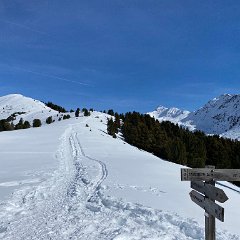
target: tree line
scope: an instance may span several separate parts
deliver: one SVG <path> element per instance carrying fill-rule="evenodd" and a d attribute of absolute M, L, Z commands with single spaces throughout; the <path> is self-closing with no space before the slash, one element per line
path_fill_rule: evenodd
<path fill-rule="evenodd" d="M 22 117 L 17 124 L 13 124 L 13 121 L 15 121 L 17 116 L 20 115 L 25 114 L 25 112 L 16 112 L 12 114 L 6 119 L 1 119 L 0 122 L 0 132 L 3 131 L 9 131 L 22 129 L 26 129 L 32 127 L 41 127 L 42 123 L 40 119 L 34 119 L 31 126 L 30 121 L 24 121 Z M 81 112 L 83 113 L 83 116 L 90 116 L 92 111 L 94 111 L 93 108 L 88 109 L 83 107 L 81 111 L 78 107 L 75 112 L 75 117 L 79 117 Z M 51 108 L 62 113 L 66 113 L 66 110 L 62 107 L 52 103 L 53 102 L 49 102 L 45 104 Z M 68 114 L 61 114 L 61 116 L 59 116 L 58 121 L 69 119 L 72 117 Z M 54 122 L 56 122 L 55 121 L 52 116 L 50 116 L 45 119 L 46 124 L 50 124 Z M 74 112 L 74 109 L 69 112 Z M 58 118 L 58 113 L 57 116 Z"/>
<path fill-rule="evenodd" d="M 20 118 L 19 122 L 16 124 L 13 123 L 13 121 L 9 121 L 9 118 L 5 119 L 1 119 L 0 122 L 0 132 L 3 131 L 9 131 L 22 129 L 26 129 L 32 127 L 36 128 L 37 127 L 41 127 L 42 125 L 42 121 L 39 119 L 34 119 L 31 126 L 30 121 L 24 121 L 23 118 Z M 46 124 L 50 124 L 56 121 L 51 117 L 53 116 L 50 116 L 45 119 Z M 68 114 L 66 114 L 61 117 L 59 117 L 58 121 L 69 119 L 70 119 L 71 116 Z"/>
<path fill-rule="evenodd" d="M 60 113 L 65 113 L 67 112 L 65 108 L 51 102 L 47 102 L 46 104 L 45 102 L 45 105 L 54 110 L 58 111 Z M 93 109 L 91 108 L 88 110 L 87 108 L 83 108 L 82 111 L 85 117 L 86 116 L 90 116 L 90 112 L 92 111 L 93 113 Z M 79 117 L 81 111 L 80 108 L 76 108 L 78 109 L 75 111 L 75 117 Z M 70 112 L 74 112 L 74 110 L 71 109 Z"/>
<path fill-rule="evenodd" d="M 159 157 L 175 163 L 185 165 L 194 168 L 201 167 L 205 167 L 205 165 L 213 165 L 217 168 L 236 168 L 240 169 L 240 142 L 236 140 L 226 139 L 222 138 L 217 135 L 209 136 L 205 135 L 203 132 L 199 131 L 192 132 L 184 128 L 167 121 L 165 122 L 160 122 L 146 114 L 142 114 L 135 112 L 129 112 L 124 115 L 114 114 L 115 118 L 109 118 L 107 125 L 108 133 L 114 137 L 116 137 L 116 133 L 121 132 L 126 142 L 141 149 L 148 151 Z M 122 121 L 120 124 L 120 117 Z"/>
<path fill-rule="evenodd" d="M 46 104 L 45 102 L 45 105 L 54 110 L 62 113 L 66 113 L 67 112 L 65 108 L 51 102 L 47 102 Z"/>
<path fill-rule="evenodd" d="M 23 120 L 21 117 L 18 123 L 14 125 L 13 122 L 10 122 L 6 119 L 4 119 L 0 120 L 0 132 L 3 131 L 9 131 L 22 129 L 26 129 L 31 127 L 31 125 L 29 121 L 23 121 Z M 33 122 L 32 127 L 40 127 L 42 124 L 40 119 L 34 119 Z"/>

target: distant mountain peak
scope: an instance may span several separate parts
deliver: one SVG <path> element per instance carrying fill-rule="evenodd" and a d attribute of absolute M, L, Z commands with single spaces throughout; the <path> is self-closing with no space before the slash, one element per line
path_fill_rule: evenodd
<path fill-rule="evenodd" d="M 163 106 L 158 106 L 155 111 L 148 113 L 151 116 L 159 120 L 160 121 L 170 121 L 176 123 L 184 118 L 186 118 L 190 112 L 188 111 L 179 109 L 175 107 L 168 108 Z"/>
<path fill-rule="evenodd" d="M 192 130 L 197 129 L 209 134 L 224 134 L 224 136 L 229 136 L 225 133 L 233 129 L 240 129 L 240 94 L 223 94 L 209 101 L 202 107 L 196 111 L 192 112 L 184 111 L 174 107 L 172 108 L 167 108 L 163 106 L 159 106 L 155 111 L 148 113 L 151 116 L 161 121 L 170 121 L 176 124 L 187 127 Z M 234 130 L 234 136 L 237 136 L 236 131 L 238 130 Z M 240 131 L 239 133 L 239 139 L 240 137 Z"/>

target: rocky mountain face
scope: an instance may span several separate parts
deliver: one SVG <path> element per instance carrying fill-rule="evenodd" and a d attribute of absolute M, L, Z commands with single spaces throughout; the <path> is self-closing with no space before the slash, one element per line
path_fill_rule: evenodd
<path fill-rule="evenodd" d="M 196 128 L 201 130 L 207 133 L 221 134 L 234 128 L 240 126 L 240 95 L 236 95 L 224 94 L 210 101 L 201 108 L 195 112 L 191 113 L 184 121 L 191 121 L 196 127 Z"/>
<path fill-rule="evenodd" d="M 152 116 L 161 121 L 170 121 L 189 128 L 191 130 L 199 130 L 203 131 L 208 134 L 217 134 L 232 138 L 240 138 L 240 95 L 223 94 L 218 97 L 211 100 L 198 110 L 193 112 L 183 111 L 179 109 L 173 108 L 165 108 L 161 106 L 154 111 L 148 114 Z"/>
<path fill-rule="evenodd" d="M 184 111 L 177 108 L 168 108 L 161 106 L 159 106 L 155 111 L 148 113 L 151 116 L 157 119 L 159 119 L 159 121 L 170 121 L 176 123 L 180 122 L 181 121 L 187 117 L 190 113 L 189 111 Z"/>

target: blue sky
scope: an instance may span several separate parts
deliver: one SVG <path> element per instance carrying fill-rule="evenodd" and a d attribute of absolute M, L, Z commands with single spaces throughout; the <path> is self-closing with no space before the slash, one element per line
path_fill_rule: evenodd
<path fill-rule="evenodd" d="M 118 112 L 135 111 L 146 112 L 155 109 L 158 105 L 173 106 L 190 110 L 195 110 L 211 99 L 223 93 L 240 93 L 240 1 L 225 0 L 207 1 L 183 0 L 73 0 L 69 1 L 57 0 L 0 0 L 0 95 L 12 93 L 20 93 L 44 101 L 51 101 L 67 108 L 90 107 L 100 110 L 112 108 Z"/>

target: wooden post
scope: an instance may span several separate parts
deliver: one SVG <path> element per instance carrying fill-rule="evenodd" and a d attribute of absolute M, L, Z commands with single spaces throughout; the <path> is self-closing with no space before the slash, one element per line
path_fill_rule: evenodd
<path fill-rule="evenodd" d="M 191 187 L 193 190 L 189 193 L 191 200 L 205 210 L 205 240 L 216 240 L 216 233 L 215 218 L 216 218 L 224 223 L 224 208 L 223 208 L 214 202 L 217 201 L 223 203 L 228 200 L 228 198 L 224 191 L 216 187 L 215 186 L 215 181 L 240 181 L 240 169 L 217 169 L 213 166 L 207 166 L 204 168 L 197 168 L 193 169 L 187 168 L 181 168 L 181 181 L 191 181 Z"/>
<path fill-rule="evenodd" d="M 215 217 L 209 214 L 205 211 L 205 240 L 215 240 L 216 238 L 215 234 L 216 228 L 215 221 Z M 206 181 L 207 184 L 211 184 L 211 185 L 215 186 L 215 181 L 211 180 L 212 181 Z M 206 168 L 216 169 L 215 168 L 214 166 L 206 166 Z M 209 199 L 211 200 L 215 202 L 215 200 L 213 199 Z"/>

